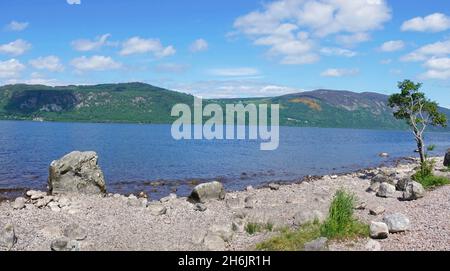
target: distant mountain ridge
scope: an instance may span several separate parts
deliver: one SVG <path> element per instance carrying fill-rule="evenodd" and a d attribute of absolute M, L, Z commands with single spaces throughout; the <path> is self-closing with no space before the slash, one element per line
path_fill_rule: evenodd
<path fill-rule="evenodd" d="M 107 122 L 150 123 L 163 124 L 173 122 L 176 118 L 170 116 L 172 106 L 179 103 L 192 105 L 194 96 L 142 83 L 123 83 L 119 84 L 105 84 L 89 86 L 74 86 L 52 87 L 41 85 L 29 85 L 21 84 L 0 86 L 0 119 L 17 120 L 74 121 L 77 122 Z M 379 129 L 407 129 L 406 123 L 393 118 L 392 111 L 387 105 L 388 95 L 370 92 L 356 93 L 355 92 L 320 89 L 319 90 L 290 94 L 277 97 L 254 98 L 216 99 L 203 100 L 207 103 L 218 103 L 223 105 L 230 103 L 280 104 L 280 124 L 287 126 L 313 127 L 348 128 Z M 440 108 L 441 112 L 445 113 L 450 118 L 450 109 Z"/>

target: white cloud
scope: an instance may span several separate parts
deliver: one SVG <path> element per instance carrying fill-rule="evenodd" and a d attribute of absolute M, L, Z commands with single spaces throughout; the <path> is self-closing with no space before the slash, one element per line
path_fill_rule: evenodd
<path fill-rule="evenodd" d="M 170 63 L 164 63 L 156 65 L 155 70 L 156 71 L 162 73 L 182 73 L 186 71 L 189 67 L 189 66 L 184 64 Z"/>
<path fill-rule="evenodd" d="M 138 37 L 133 37 L 125 41 L 122 45 L 122 49 L 119 53 L 124 56 L 135 54 L 152 53 L 156 57 L 160 58 L 170 56 L 175 54 L 176 52 L 175 48 L 172 45 L 165 47 L 161 44 L 160 40 L 156 39 L 145 39 Z"/>
<path fill-rule="evenodd" d="M 450 18 L 444 14 L 440 13 L 435 13 L 424 17 L 417 17 L 407 21 L 402 24 L 401 30 L 404 31 L 432 32 L 438 32 L 445 31 L 450 29 Z"/>
<path fill-rule="evenodd" d="M 82 39 L 76 40 L 72 42 L 72 46 L 75 50 L 80 51 L 89 51 L 96 50 L 107 44 L 108 40 L 108 38 L 112 35 L 108 34 L 104 34 L 104 35 L 98 37 L 94 40 Z"/>
<path fill-rule="evenodd" d="M 96 56 L 88 57 L 84 56 L 77 58 L 76 58 L 71 61 L 71 65 L 75 67 L 76 70 L 80 72 L 87 71 L 100 71 L 116 69 L 120 68 L 122 64 L 115 61 L 110 57 L 102 56 L 94 55 Z"/>
<path fill-rule="evenodd" d="M 46 78 L 42 75 L 38 73 L 31 73 L 31 78 L 27 79 L 18 79 L 16 78 L 7 80 L 5 83 L 8 84 L 22 84 L 41 85 L 54 86 L 61 85 L 65 85 L 60 82 L 60 81 L 56 79 Z"/>
<path fill-rule="evenodd" d="M 351 57 L 355 57 L 357 54 L 357 52 L 350 50 L 341 48 L 333 47 L 325 47 L 320 50 L 321 55 L 322 54 L 328 56 L 336 56 Z"/>
<path fill-rule="evenodd" d="M 186 84 L 173 84 L 166 86 L 172 89 L 188 93 L 205 98 L 229 98 L 264 97 L 279 96 L 292 93 L 297 93 L 303 91 L 303 90 L 281 85 L 263 82 L 259 82 L 250 80 L 226 80 L 224 81 L 216 80 L 210 81 L 203 81 Z"/>
<path fill-rule="evenodd" d="M 428 58 L 433 57 L 438 57 L 445 56 L 449 54 L 450 54 L 450 40 L 445 41 L 433 43 L 432 44 L 428 44 L 419 48 L 412 52 L 402 57 L 401 60 L 407 62 L 422 61 L 426 61 Z"/>
<path fill-rule="evenodd" d="M 384 59 L 380 61 L 380 64 L 387 65 L 392 63 L 392 59 Z"/>
<path fill-rule="evenodd" d="M 21 72 L 26 68 L 21 62 L 15 59 L 9 59 L 11 60 L 4 61 L 0 61 L 0 78 L 14 78 L 19 77 Z"/>
<path fill-rule="evenodd" d="M 333 69 L 328 69 L 321 73 L 321 76 L 326 77 L 337 77 L 350 76 L 354 76 L 358 74 L 360 70 L 356 69 L 339 69 L 331 68 Z"/>
<path fill-rule="evenodd" d="M 61 63 L 59 58 L 55 56 L 51 55 L 52 56 L 41 57 L 31 60 L 30 59 L 30 64 L 35 68 L 41 70 L 46 70 L 54 72 L 59 72 L 64 70 L 64 66 Z"/>
<path fill-rule="evenodd" d="M 67 3 L 71 5 L 80 5 L 81 4 L 81 0 L 67 0 Z"/>
<path fill-rule="evenodd" d="M 445 80 L 450 79 L 450 58 L 448 57 L 445 57 L 441 58 L 432 58 L 428 60 L 424 63 L 424 65 L 428 70 L 423 74 L 419 77 L 426 79 L 436 79 Z"/>
<path fill-rule="evenodd" d="M 362 33 L 349 34 L 343 35 L 339 35 L 336 37 L 336 41 L 340 44 L 350 47 L 354 46 L 357 44 L 365 42 L 370 40 L 371 38 L 369 34 L 368 33 L 360 32 Z"/>
<path fill-rule="evenodd" d="M 239 68 L 230 68 L 212 69 L 208 71 L 208 73 L 215 76 L 228 77 L 236 77 L 255 76 L 260 74 L 260 73 L 258 69 L 247 67 L 241 67 Z"/>
<path fill-rule="evenodd" d="M 393 52 L 401 50 L 405 47 L 405 43 L 401 40 L 394 40 L 392 41 L 388 41 L 382 44 L 380 48 L 381 51 L 386 52 Z"/>
<path fill-rule="evenodd" d="M 320 60 L 315 46 L 321 38 L 331 35 L 338 35 L 337 40 L 346 45 L 350 45 L 368 40 L 370 36 L 368 32 L 382 28 L 383 24 L 391 18 L 391 12 L 387 5 L 385 0 L 296 0 L 279 0 L 264 5 L 262 10 L 253 11 L 236 19 L 233 25 L 237 30 L 250 38 L 257 45 L 269 47 L 269 56 L 279 56 L 283 64 L 300 64 L 313 63 Z"/>
<path fill-rule="evenodd" d="M 32 47 L 30 43 L 21 39 L 17 40 L 6 44 L 0 45 L 0 53 L 5 54 L 6 54 L 13 56 L 18 56 L 23 54 L 27 51 Z"/>
<path fill-rule="evenodd" d="M 190 46 L 190 51 L 194 53 L 208 50 L 209 45 L 208 44 L 206 40 L 202 39 L 197 39 L 197 40 L 193 42 Z"/>
<path fill-rule="evenodd" d="M 6 30 L 9 31 L 22 31 L 26 29 L 29 25 L 29 23 L 28 22 L 24 22 L 12 21 L 6 26 Z"/>

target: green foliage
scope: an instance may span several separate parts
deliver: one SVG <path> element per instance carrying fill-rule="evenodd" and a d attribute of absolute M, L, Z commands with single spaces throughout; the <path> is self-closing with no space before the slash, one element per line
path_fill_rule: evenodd
<path fill-rule="evenodd" d="M 171 124 L 177 117 L 171 117 L 171 110 L 174 104 L 183 103 L 192 106 L 193 96 L 160 88 L 142 83 L 127 83 L 125 84 L 107 84 L 91 86 L 77 86 L 51 87 L 39 85 L 9 85 L 0 87 L 0 119 L 21 120 L 43 119 L 47 121 L 140 123 Z M 258 104 L 280 104 L 280 126 L 313 127 L 360 128 L 371 129 L 406 129 L 407 125 L 403 121 L 397 120 L 392 116 L 391 112 L 381 105 L 387 98 L 382 95 L 368 93 L 364 94 L 345 92 L 346 100 L 340 91 L 320 91 L 270 98 L 232 99 L 218 99 L 204 100 L 204 104 L 217 103 L 223 106 L 228 103 Z M 348 96 L 351 101 L 349 106 Z"/>
<path fill-rule="evenodd" d="M 354 195 L 349 194 L 343 190 L 339 190 L 335 195 L 333 201 L 330 206 L 329 215 L 326 221 L 321 224 L 317 221 L 313 223 L 307 224 L 295 230 L 283 229 L 278 236 L 272 238 L 261 243 L 256 246 L 257 250 L 272 251 L 296 251 L 303 250 L 306 243 L 321 237 L 326 237 L 330 240 L 342 239 L 360 237 L 365 237 L 369 235 L 369 226 L 360 222 L 354 218 L 353 213 L 355 203 L 355 199 Z"/>
<path fill-rule="evenodd" d="M 390 96 L 388 102 L 389 106 L 395 109 L 394 116 L 398 119 L 406 120 L 410 126 L 419 126 L 419 128 L 425 125 L 441 126 L 443 127 L 447 126 L 447 118 L 445 114 L 439 112 L 437 103 L 426 98 L 425 94 L 420 91 L 423 83 L 415 83 L 410 80 L 405 80 L 397 84 L 401 92 L 400 94 L 394 94 Z"/>
<path fill-rule="evenodd" d="M 271 232 L 274 228 L 274 226 L 273 224 L 269 222 L 264 224 L 251 222 L 245 226 L 245 230 L 248 234 L 253 235 L 260 232 L 267 231 Z"/>
<path fill-rule="evenodd" d="M 423 163 L 422 163 L 416 172 L 412 177 L 415 181 L 419 182 L 425 188 L 433 188 L 441 186 L 450 184 L 450 179 L 443 177 L 439 176 L 435 176 L 433 173 L 435 162 L 434 160 L 427 160 Z"/>
<path fill-rule="evenodd" d="M 368 235 L 368 226 L 356 220 L 353 216 L 354 209 L 355 203 L 355 199 L 354 195 L 348 194 L 343 190 L 339 190 L 334 197 L 329 210 L 329 215 L 327 219 L 321 227 L 321 235 L 330 239 L 338 239 L 359 236 L 364 236 Z"/>
<path fill-rule="evenodd" d="M 427 148 L 428 151 L 434 151 L 436 147 L 436 145 L 429 145 Z"/>
<path fill-rule="evenodd" d="M 279 235 L 256 245 L 256 249 L 266 251 L 300 251 L 304 249 L 304 244 L 320 237 L 320 224 L 316 223 L 305 225 L 299 229 L 295 230 L 283 229 Z"/>

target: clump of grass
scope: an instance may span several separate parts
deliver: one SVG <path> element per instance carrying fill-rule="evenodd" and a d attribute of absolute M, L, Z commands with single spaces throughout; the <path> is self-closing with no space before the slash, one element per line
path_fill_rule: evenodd
<path fill-rule="evenodd" d="M 421 184 L 425 188 L 429 189 L 450 184 L 450 179 L 444 177 L 436 176 L 433 174 L 433 170 L 435 165 L 435 161 L 433 160 L 428 160 L 423 163 L 420 166 L 416 172 L 412 177 L 414 180 Z"/>
<path fill-rule="evenodd" d="M 330 206 L 329 215 L 324 223 L 320 223 L 317 221 L 303 226 L 297 230 L 285 229 L 281 230 L 280 235 L 265 241 L 256 246 L 257 250 L 274 251 L 294 251 L 303 250 L 306 243 L 321 237 L 326 237 L 330 240 L 343 239 L 359 237 L 365 237 L 369 235 L 369 226 L 355 219 L 353 215 L 356 200 L 354 195 L 348 193 L 343 190 L 339 190 L 335 195 L 333 200 Z"/>
<path fill-rule="evenodd" d="M 258 223 L 250 222 L 245 226 L 245 230 L 248 234 L 252 235 L 260 232 L 267 231 L 272 232 L 274 228 L 274 226 L 273 224 L 269 222 L 264 224 L 262 223 Z"/>
<path fill-rule="evenodd" d="M 256 249 L 266 251 L 296 251 L 303 250 L 305 243 L 320 237 L 320 224 L 316 223 L 305 225 L 299 229 L 294 231 L 289 229 L 282 229 L 280 235 L 277 236 L 256 245 Z"/>
<path fill-rule="evenodd" d="M 354 195 L 346 193 L 344 190 L 339 190 L 334 197 L 329 210 L 329 215 L 326 221 L 322 224 L 320 229 L 321 235 L 330 239 L 337 239 L 350 238 L 360 236 L 367 236 L 369 233 L 369 228 L 367 225 L 360 222 L 353 217 L 354 212 L 354 208 L 356 200 Z"/>
<path fill-rule="evenodd" d="M 415 176 L 414 179 L 421 184 L 422 184 L 423 187 L 429 189 L 450 184 L 450 179 L 443 177 L 433 175 L 429 175 L 427 176 Z"/>

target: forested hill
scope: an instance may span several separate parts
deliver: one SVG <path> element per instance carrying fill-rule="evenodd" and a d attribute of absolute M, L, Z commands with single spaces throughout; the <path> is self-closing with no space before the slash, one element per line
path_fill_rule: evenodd
<path fill-rule="evenodd" d="M 193 104 L 193 96 L 165 89 L 142 83 L 124 83 L 122 84 L 106 84 L 90 86 L 76 86 L 54 87 L 39 85 L 27 85 L 21 84 L 4 86 L 0 87 L 0 119 L 95 122 L 159 123 L 157 124 L 170 123 L 176 119 L 170 116 L 172 106 L 179 103 Z M 221 104 L 232 103 L 273 103 L 280 104 L 280 124 L 288 126 L 352 128 L 383 129 L 405 129 L 406 125 L 401 121 L 394 119 L 391 110 L 387 105 L 388 96 L 376 93 L 356 93 L 347 91 L 325 90 L 316 90 L 277 97 L 263 98 L 204 100 L 205 103 L 213 102 Z M 450 120 L 450 110 L 445 108 L 439 109 L 448 115 Z"/>

